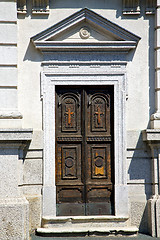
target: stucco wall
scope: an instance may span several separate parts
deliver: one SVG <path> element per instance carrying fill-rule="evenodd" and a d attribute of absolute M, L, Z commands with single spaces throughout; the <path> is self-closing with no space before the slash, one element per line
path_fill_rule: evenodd
<path fill-rule="evenodd" d="M 68 1 L 65 4 L 60 1 L 51 2 L 50 7 L 50 15 L 31 15 L 31 10 L 29 6 L 27 15 L 18 15 L 18 76 L 19 98 L 19 108 L 23 115 L 23 127 L 32 127 L 35 129 L 42 129 L 42 112 L 40 96 L 40 76 L 42 56 L 39 52 L 35 50 L 33 45 L 30 41 L 31 37 L 77 11 L 86 6 L 106 18 L 116 23 L 137 35 L 141 37 L 141 39 L 136 50 L 131 52 L 128 56 L 128 65 L 127 69 L 128 83 L 127 117 L 127 130 L 145 129 L 148 126 L 150 115 L 154 110 L 154 84 L 150 86 L 149 81 L 154 82 L 154 17 L 151 15 L 145 15 L 145 14 L 134 16 L 127 16 L 122 14 L 122 6 L 121 1 L 114 1 L 100 1 L 97 3 L 94 1 L 86 3 L 79 1 L 75 8 L 75 5 L 74 1 Z M 144 8 L 142 7 L 142 13 L 144 12 Z M 149 96 L 151 97 L 149 101 Z"/>
<path fill-rule="evenodd" d="M 128 55 L 127 75 L 128 83 L 128 96 L 126 102 L 127 109 L 126 113 L 127 121 L 126 125 L 127 131 L 127 164 L 130 205 L 131 219 L 132 223 L 138 225 L 142 231 L 147 231 L 147 224 L 143 216 L 146 212 L 146 201 L 149 197 L 151 193 L 151 183 L 150 154 L 149 150 L 142 140 L 141 135 L 141 130 L 146 129 L 149 125 L 150 116 L 154 111 L 154 15 L 145 15 L 145 11 L 144 6 L 142 6 L 140 15 L 122 15 L 122 4 L 120 0 L 78 1 L 68 1 L 56 0 L 50 2 L 50 15 L 31 15 L 31 5 L 27 5 L 28 11 L 26 15 L 18 14 L 18 110 L 23 114 L 22 125 L 23 128 L 33 128 L 35 136 L 26 157 L 24 162 L 21 166 L 23 178 L 20 185 L 23 186 L 23 190 L 26 196 L 31 197 L 38 196 L 40 202 L 41 196 L 42 174 L 42 151 L 43 147 L 41 143 L 43 126 L 42 119 L 42 104 L 40 92 L 40 77 L 42 56 L 40 52 L 34 48 L 33 43 L 29 41 L 31 37 L 51 26 L 68 16 L 85 7 L 89 8 L 104 17 L 137 35 L 141 38 L 135 51 L 131 51 Z M 138 208 L 139 214 L 134 210 Z"/>

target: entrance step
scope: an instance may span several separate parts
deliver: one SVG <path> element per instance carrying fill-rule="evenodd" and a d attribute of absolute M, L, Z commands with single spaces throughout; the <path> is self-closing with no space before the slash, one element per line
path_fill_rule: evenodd
<path fill-rule="evenodd" d="M 123 235 L 136 235 L 138 232 L 138 228 L 134 226 L 130 226 L 129 223 L 128 218 L 123 217 L 107 216 L 87 216 L 83 217 L 81 216 L 75 217 L 56 217 L 50 218 L 52 217 L 46 217 L 42 219 L 42 228 L 38 228 L 37 230 L 37 234 L 40 235 L 45 236 L 67 236 L 81 235 L 85 236 L 96 235 L 118 235 L 116 234 Z"/>

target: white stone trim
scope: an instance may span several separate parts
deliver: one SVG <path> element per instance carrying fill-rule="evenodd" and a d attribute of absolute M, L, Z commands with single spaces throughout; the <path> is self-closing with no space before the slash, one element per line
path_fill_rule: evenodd
<path fill-rule="evenodd" d="M 84 68 L 80 66 L 76 71 L 77 72 L 71 71 L 67 73 L 68 69 L 64 64 L 62 70 L 58 69 L 57 72 L 50 69 L 44 66 L 45 72 L 42 72 L 41 84 L 41 88 L 43 97 L 43 112 L 44 134 L 44 165 L 43 188 L 43 210 L 42 217 L 48 216 L 52 217 L 56 216 L 56 194 L 55 175 L 54 177 L 55 169 L 55 101 L 55 86 L 58 85 L 105 85 L 103 86 L 110 85 L 114 86 L 114 120 L 115 158 L 115 216 L 123 216 L 128 217 L 128 200 L 127 183 L 126 160 L 125 151 L 126 153 L 126 147 L 125 112 L 126 90 L 126 77 L 125 72 L 121 69 L 117 72 L 116 65 L 113 71 L 104 72 L 101 68 L 96 68 L 96 74 L 90 74 L 90 66 L 85 66 Z M 83 71 L 85 67 L 88 68 L 88 73 Z"/>
<path fill-rule="evenodd" d="M 127 52 L 132 49 L 135 49 L 137 44 L 135 41 L 111 41 L 93 42 L 74 42 L 76 43 L 71 42 L 53 41 L 35 41 L 34 43 L 36 48 L 41 50 L 42 51 L 51 51 L 49 50 L 56 51 L 68 51 L 66 52 L 73 51 L 78 51 L 76 50 L 83 51 L 116 51 Z"/>

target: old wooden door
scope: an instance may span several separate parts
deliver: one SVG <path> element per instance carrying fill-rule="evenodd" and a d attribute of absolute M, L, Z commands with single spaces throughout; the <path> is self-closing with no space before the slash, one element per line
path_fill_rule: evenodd
<path fill-rule="evenodd" d="M 56 172 L 57 206 L 57 215 L 106 215 L 114 213 L 114 192 L 113 188 L 114 184 L 113 179 L 113 119 L 113 88 L 108 86 L 98 87 L 89 86 L 85 87 L 62 86 L 60 87 L 56 87 Z"/>

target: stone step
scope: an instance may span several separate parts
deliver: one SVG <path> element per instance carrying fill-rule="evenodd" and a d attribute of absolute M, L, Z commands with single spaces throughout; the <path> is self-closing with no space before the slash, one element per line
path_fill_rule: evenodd
<path fill-rule="evenodd" d="M 92 235 L 118 235 L 116 234 L 125 235 L 136 235 L 138 232 L 138 228 L 134 226 L 129 226 L 129 222 L 127 217 L 103 216 L 78 216 L 74 217 L 46 217 L 42 219 L 42 228 L 38 228 L 37 230 L 37 234 L 40 235 L 58 236 L 69 235 L 83 235 L 87 236 Z"/>
<path fill-rule="evenodd" d="M 70 235 L 81 235 L 81 234 L 86 236 L 93 235 L 114 235 L 118 235 L 116 234 L 123 235 L 130 235 L 134 236 L 137 235 L 138 231 L 138 229 L 139 228 L 131 226 L 133 227 L 121 227 L 104 228 L 100 227 L 96 228 L 91 228 L 79 227 L 78 229 L 76 228 L 69 228 L 63 227 L 59 228 L 38 228 L 36 231 L 37 234 L 40 235 L 44 236 L 45 235 L 57 236 Z"/>

